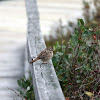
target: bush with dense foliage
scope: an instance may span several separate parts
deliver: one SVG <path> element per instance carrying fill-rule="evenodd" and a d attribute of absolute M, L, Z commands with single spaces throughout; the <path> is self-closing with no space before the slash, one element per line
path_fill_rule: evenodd
<path fill-rule="evenodd" d="M 54 47 L 55 51 L 54 56 L 52 59 L 56 72 L 58 78 L 64 94 L 67 100 L 90 100 L 88 99 L 95 100 L 99 100 L 100 96 L 99 90 L 100 86 L 99 77 L 100 79 L 100 43 L 100 33 L 99 26 L 95 28 L 88 28 L 84 26 L 84 22 L 81 18 L 80 20 L 79 18 L 78 23 L 79 28 L 74 30 L 76 31 L 72 34 L 71 33 L 71 38 L 68 43 L 64 40 L 62 40 L 62 44 L 60 44 L 57 41 Z M 21 97 L 26 99 L 27 100 L 33 100 L 34 96 L 33 91 L 32 79 L 31 78 L 27 79 L 26 78 L 18 80 L 18 85 L 23 89 L 18 90 L 20 94 Z"/>
<path fill-rule="evenodd" d="M 83 100 L 87 100 L 88 98 L 85 94 L 86 90 L 87 91 L 91 93 L 92 91 L 93 95 L 94 96 L 90 96 L 90 98 L 94 98 L 95 100 L 99 100 L 99 92 L 100 84 L 99 86 L 100 70 L 99 71 L 100 63 L 100 43 L 99 38 L 100 40 L 100 34 L 97 27 L 94 29 L 90 29 L 84 26 L 84 21 L 81 19 L 79 19 L 78 22 L 78 29 L 75 29 L 75 30 L 74 34 L 71 34 L 71 38 L 69 42 L 67 44 L 63 42 L 65 41 L 63 40 L 61 45 L 57 42 L 54 48 L 55 48 L 55 54 L 52 60 L 53 60 L 53 64 L 55 68 L 58 78 L 62 88 L 65 95 L 65 96 L 70 98 L 70 100 L 78 100 L 82 99 Z"/>

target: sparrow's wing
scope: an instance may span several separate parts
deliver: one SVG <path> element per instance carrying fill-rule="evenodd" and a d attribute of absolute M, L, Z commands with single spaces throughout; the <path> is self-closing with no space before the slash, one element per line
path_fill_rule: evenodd
<path fill-rule="evenodd" d="M 47 51 L 45 50 L 41 52 L 38 56 L 39 59 L 44 59 L 47 54 Z"/>

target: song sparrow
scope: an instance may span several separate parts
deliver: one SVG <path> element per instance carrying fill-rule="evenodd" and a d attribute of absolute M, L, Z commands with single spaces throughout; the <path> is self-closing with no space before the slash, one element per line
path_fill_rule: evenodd
<path fill-rule="evenodd" d="M 39 54 L 37 58 L 31 61 L 30 63 L 32 63 L 38 60 L 43 60 L 41 61 L 45 62 L 49 60 L 53 57 L 53 49 L 49 48 L 44 49 L 40 54 Z"/>

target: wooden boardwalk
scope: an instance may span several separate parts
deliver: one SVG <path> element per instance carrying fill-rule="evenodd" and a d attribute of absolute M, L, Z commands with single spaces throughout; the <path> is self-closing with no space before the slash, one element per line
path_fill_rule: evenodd
<path fill-rule="evenodd" d="M 22 25 L 24 21 L 23 18 L 23 16 L 25 16 L 25 14 L 23 15 L 18 13 L 26 12 L 25 11 L 24 7 L 25 6 L 21 7 L 24 3 L 20 4 L 18 3 L 16 6 L 16 2 L 10 1 L 6 0 L 8 1 L 1 1 L 0 4 L 0 100 L 20 100 L 12 90 L 9 89 L 11 89 L 15 90 L 19 88 L 17 84 L 17 80 L 24 76 L 24 56 L 25 46 L 25 30 L 26 28 L 24 26 L 27 26 L 25 25 L 24 24 L 23 27 L 24 28 L 21 32 Z"/>
<path fill-rule="evenodd" d="M 8 88 L 14 89 L 14 90 L 18 88 L 17 81 L 19 78 L 23 77 L 24 73 L 24 54 L 26 39 L 26 35 L 27 30 L 26 26 L 27 24 L 25 8 L 25 1 L 23 0 L 8 0 L 6 1 L 0 1 L 0 100 L 19 100 L 21 99 L 17 98 L 15 94 L 10 90 Z M 81 0 L 59 0 L 59 3 L 58 0 L 37 0 L 38 2 L 39 9 L 40 15 L 40 22 L 43 35 L 44 34 L 48 34 L 51 27 L 53 23 L 58 21 L 61 17 L 66 24 L 66 18 L 67 20 L 69 19 L 73 20 L 74 18 L 80 15 L 81 9 L 82 8 L 81 4 Z"/>
<path fill-rule="evenodd" d="M 13 93 L 14 92 L 10 90 L 7 88 L 13 89 L 14 89 L 14 90 L 18 88 L 17 81 L 17 79 L 21 78 L 24 74 L 24 50 L 25 46 L 22 39 L 19 39 L 15 37 L 10 38 L 9 35 L 10 33 L 9 32 L 5 33 L 4 32 L 0 32 L 0 36 L 2 34 L 7 34 L 5 35 L 0 37 L 0 100 L 12 100 L 16 99 L 17 100 L 16 97 L 17 96 Z"/>

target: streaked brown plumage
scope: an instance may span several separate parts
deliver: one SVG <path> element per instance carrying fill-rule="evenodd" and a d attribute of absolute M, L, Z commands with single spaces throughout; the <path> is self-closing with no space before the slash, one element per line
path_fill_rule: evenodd
<path fill-rule="evenodd" d="M 41 61 L 45 62 L 49 60 L 53 57 L 53 50 L 51 48 L 47 48 L 45 49 L 40 53 L 36 59 L 31 61 L 30 63 L 32 63 L 38 60 L 43 60 Z"/>

